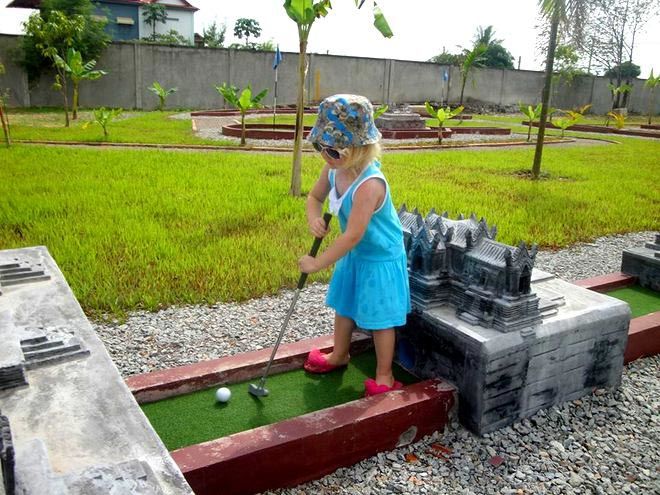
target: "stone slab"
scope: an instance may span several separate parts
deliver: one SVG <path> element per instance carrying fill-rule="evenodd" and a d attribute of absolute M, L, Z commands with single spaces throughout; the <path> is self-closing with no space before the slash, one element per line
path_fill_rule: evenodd
<path fill-rule="evenodd" d="M 0 251 L 0 266 L 16 259 L 33 266 L 42 265 L 51 279 L 23 285 L 3 287 L 3 293 L 0 297 L 0 315 L 11 322 L 14 339 L 35 343 L 46 339 L 66 342 L 75 337 L 81 346 L 88 351 L 67 361 L 57 361 L 25 371 L 29 385 L 0 392 L 0 410 L 10 421 L 16 454 L 16 477 L 19 493 L 36 494 L 52 493 L 87 494 L 98 474 L 107 481 L 116 472 L 123 480 L 121 486 L 131 488 L 117 493 L 139 493 L 187 494 L 193 493 L 179 469 L 154 431 L 125 384 L 101 341 L 93 330 L 58 267 L 44 246 Z M 3 345 L 0 349 L 0 362 L 9 357 L 5 353 L 9 346 Z M 130 481 L 128 473 L 139 473 Z"/>
<path fill-rule="evenodd" d="M 622 260 L 621 271 L 627 274 L 637 277 L 639 285 L 650 289 L 656 291 L 660 292 L 660 257 L 657 256 L 660 251 L 646 247 L 632 248 L 623 251 Z"/>

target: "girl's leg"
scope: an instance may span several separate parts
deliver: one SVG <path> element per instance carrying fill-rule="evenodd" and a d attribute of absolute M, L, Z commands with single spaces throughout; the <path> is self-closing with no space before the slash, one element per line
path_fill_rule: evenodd
<path fill-rule="evenodd" d="M 335 312 L 334 337 L 334 347 L 332 352 L 326 356 L 327 362 L 333 365 L 343 365 L 348 363 L 350 359 L 349 351 L 352 333 L 355 327 L 355 323 L 352 319 L 341 316 Z"/>
<path fill-rule="evenodd" d="M 392 364 L 395 348 L 395 331 L 392 327 L 388 329 L 378 330 L 372 332 L 377 359 L 376 376 L 375 380 L 377 384 L 392 387 L 394 383 L 394 379 L 392 371 Z"/>

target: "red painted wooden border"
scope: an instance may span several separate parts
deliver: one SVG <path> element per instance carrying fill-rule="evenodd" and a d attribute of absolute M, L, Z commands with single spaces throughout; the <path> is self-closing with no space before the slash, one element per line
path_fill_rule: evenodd
<path fill-rule="evenodd" d="M 245 124 L 247 138 L 258 139 L 293 139 L 295 126 L 288 124 L 271 124 L 265 123 L 257 124 L 254 123 L 250 124 Z M 405 139 L 422 138 L 426 137 L 431 138 L 437 138 L 437 127 L 435 130 L 431 129 L 380 129 L 382 137 L 386 139 Z M 222 134 L 226 136 L 240 137 L 242 133 L 242 128 L 240 124 L 229 124 L 222 127 Z M 452 136 L 453 131 L 449 129 L 443 130 L 443 137 L 448 138 Z M 313 127 L 305 126 L 303 132 L 303 137 L 306 137 Z"/>
<path fill-rule="evenodd" d="M 568 130 L 573 131 L 591 132 L 595 133 L 612 134 L 635 136 L 655 138 L 660 138 L 660 133 L 650 130 L 620 129 L 612 127 L 606 127 L 584 124 L 577 124 L 570 127 Z M 559 127 L 555 126 L 551 123 L 547 122 L 545 127 L 553 129 L 559 129 Z M 539 122 L 533 122 L 532 126 L 537 127 L 539 126 Z M 529 125 L 529 121 L 523 121 L 521 125 Z"/>
<path fill-rule="evenodd" d="M 624 361 L 626 364 L 640 358 L 660 354 L 660 312 L 655 312 L 632 319 L 630 323 L 629 329 L 627 346 L 624 355 Z"/>
<path fill-rule="evenodd" d="M 125 381 L 138 403 L 146 403 L 211 387 L 215 385 L 236 383 L 261 376 L 273 350 L 269 348 L 167 369 L 128 377 Z M 329 351 L 334 343 L 331 335 L 280 345 L 271 369 L 271 375 L 294 369 L 301 368 L 308 353 L 313 348 L 318 348 L 325 352 Z M 351 352 L 355 354 L 371 348 L 372 342 L 369 336 L 355 332 L 352 339 Z"/>
<path fill-rule="evenodd" d="M 637 280 L 636 277 L 620 272 L 618 272 L 587 279 L 578 280 L 573 282 L 575 285 L 598 292 L 606 292 L 614 289 L 626 287 L 635 284 Z"/>
<path fill-rule="evenodd" d="M 172 456 L 197 495 L 214 495 L 220 493 L 227 495 L 249 494 L 279 487 L 290 487 L 325 475 L 343 466 L 351 465 L 378 452 L 395 448 L 400 443 L 405 445 L 435 431 L 444 429 L 449 413 L 455 402 L 455 389 L 439 380 L 426 380 L 406 387 L 402 390 L 362 399 L 215 440 L 173 451 Z"/>

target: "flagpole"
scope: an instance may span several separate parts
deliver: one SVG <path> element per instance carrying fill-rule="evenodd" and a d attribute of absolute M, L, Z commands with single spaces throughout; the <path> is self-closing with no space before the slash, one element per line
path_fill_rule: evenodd
<path fill-rule="evenodd" d="M 276 67 L 275 70 L 275 74 L 274 95 L 273 116 L 273 128 L 275 128 L 276 115 L 277 97 L 278 77 L 278 67 Z"/>

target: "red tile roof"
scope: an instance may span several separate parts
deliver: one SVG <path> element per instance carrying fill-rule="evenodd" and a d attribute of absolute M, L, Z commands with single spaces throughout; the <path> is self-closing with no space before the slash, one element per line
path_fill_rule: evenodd
<path fill-rule="evenodd" d="M 105 2 L 100 0 L 101 3 L 112 3 L 133 4 L 137 5 L 146 4 L 158 3 L 169 8 L 197 11 L 198 9 L 185 0 L 180 0 L 181 4 L 170 3 L 166 2 L 160 2 L 157 0 L 112 0 Z M 40 7 L 41 0 L 14 0 L 6 6 L 8 7 L 21 8 L 31 8 L 35 9 Z"/>

